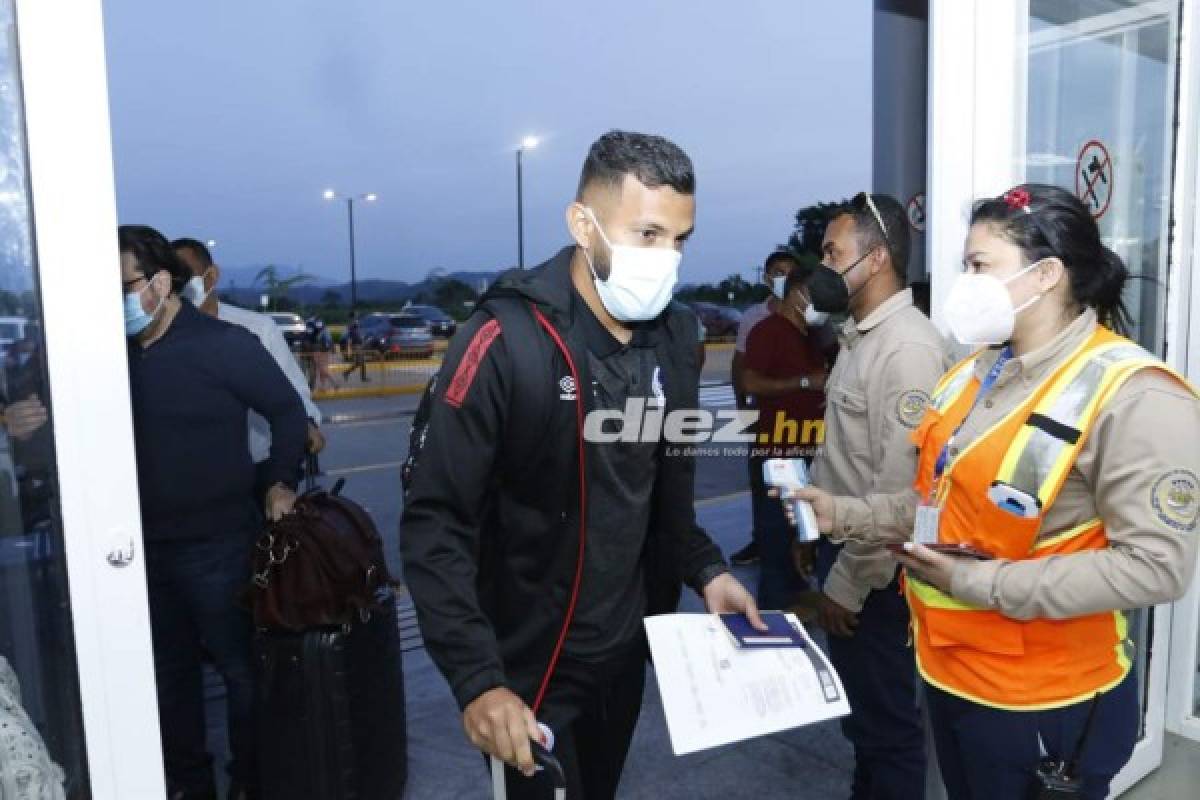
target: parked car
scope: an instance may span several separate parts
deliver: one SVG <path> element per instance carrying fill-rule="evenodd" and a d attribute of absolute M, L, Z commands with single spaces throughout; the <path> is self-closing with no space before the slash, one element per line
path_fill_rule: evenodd
<path fill-rule="evenodd" d="M 287 312 L 273 312 L 268 315 L 275 321 L 289 347 L 295 350 L 302 347 L 307 338 L 307 330 L 305 322 L 298 314 Z"/>
<path fill-rule="evenodd" d="M 374 352 L 381 358 L 429 358 L 433 351 L 433 335 L 429 323 L 418 315 L 405 312 L 398 313 L 372 313 L 363 317 L 360 323 L 364 348 L 369 352 Z"/>
<path fill-rule="evenodd" d="M 736 336 L 737 330 L 741 320 L 741 312 L 733 307 L 721 306 L 708 302 L 699 301 L 689 304 L 704 326 L 706 331 L 707 338 Z"/>
<path fill-rule="evenodd" d="M 456 321 L 440 308 L 429 305 L 409 305 L 404 308 L 403 313 L 414 314 L 426 320 L 430 325 L 433 335 L 445 338 L 451 338 L 456 331 L 457 325 Z"/>
<path fill-rule="evenodd" d="M 13 316 L 0 317 L 0 359 L 4 356 L 11 345 L 25 338 L 26 326 L 28 322 L 26 318 Z"/>

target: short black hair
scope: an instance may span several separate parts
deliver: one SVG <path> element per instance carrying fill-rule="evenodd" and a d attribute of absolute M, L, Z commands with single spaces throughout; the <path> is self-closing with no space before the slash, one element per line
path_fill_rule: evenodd
<path fill-rule="evenodd" d="M 208 267 L 213 265 L 213 261 L 211 253 L 205 244 L 198 240 L 184 237 L 176 239 L 171 242 L 172 249 L 177 251 L 182 249 L 190 251 L 199 258 L 203 266 Z"/>
<path fill-rule="evenodd" d="M 784 286 L 784 294 L 785 296 L 798 288 L 806 287 L 816 268 L 810 263 L 798 263 L 796 267 L 791 271 L 786 280 Z"/>
<path fill-rule="evenodd" d="M 172 292 L 178 292 L 192 277 L 191 272 L 178 257 L 168 240 L 156 229 L 143 225 L 123 225 L 118 227 L 119 250 L 121 254 L 128 253 L 134 256 L 143 275 L 148 279 L 164 269 L 171 275 Z"/>
<path fill-rule="evenodd" d="M 903 283 L 907 283 L 907 270 L 910 252 L 910 238 L 907 214 L 903 206 L 890 195 L 860 192 L 834 214 L 834 218 L 844 215 L 850 216 L 853 220 L 861 255 L 878 246 L 883 246 L 889 255 L 894 271 Z M 878 220 L 871 208 L 872 203 L 878 214 Z"/>
<path fill-rule="evenodd" d="M 680 194 L 691 195 L 695 194 L 695 178 L 692 162 L 685 152 L 674 143 L 660 136 L 616 130 L 603 135 L 592 144 L 582 169 L 576 199 L 581 199 L 586 189 L 595 184 L 602 184 L 610 188 L 619 189 L 626 175 L 633 174 L 642 185 L 651 188 L 668 186 Z"/>
<path fill-rule="evenodd" d="M 790 261 L 793 265 L 793 269 L 802 263 L 796 253 L 787 248 L 779 248 L 770 253 L 764 262 L 763 271 L 765 273 L 770 270 L 773 265 L 781 261 Z"/>

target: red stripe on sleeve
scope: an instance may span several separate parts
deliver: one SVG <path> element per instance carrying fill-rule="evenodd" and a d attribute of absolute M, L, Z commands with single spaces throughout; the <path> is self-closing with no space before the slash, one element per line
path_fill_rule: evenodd
<path fill-rule="evenodd" d="M 445 402 L 456 408 L 461 407 L 467 393 L 489 348 L 501 331 L 500 323 L 492 318 L 475 333 L 444 395 Z"/>

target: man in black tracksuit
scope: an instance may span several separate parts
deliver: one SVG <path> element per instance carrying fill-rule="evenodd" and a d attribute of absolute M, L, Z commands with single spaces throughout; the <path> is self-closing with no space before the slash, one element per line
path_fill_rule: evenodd
<path fill-rule="evenodd" d="M 689 158 L 661 137 L 611 131 L 592 146 L 566 223 L 576 243 L 534 270 L 510 272 L 497 281 L 450 345 L 442 371 L 424 400 L 425 423 L 414 428 L 401 540 L 406 575 L 428 650 L 447 679 L 462 710 L 467 737 L 480 749 L 531 775 L 530 739 L 542 740 L 535 719 L 549 725 L 556 737 L 554 752 L 566 768 L 570 798 L 613 798 L 641 704 L 646 654 L 642 617 L 675 610 L 683 583 L 699 591 L 712 611 L 758 613 L 752 598 L 728 572 L 719 550 L 696 524 L 693 509 L 694 461 L 657 437 L 619 437 L 616 419 L 599 424 L 588 413 L 649 408 L 651 414 L 698 408 L 694 316 L 670 299 L 684 242 L 694 226 L 694 179 Z M 509 797 L 550 797 L 543 778 L 527 779 L 509 769 Z"/>

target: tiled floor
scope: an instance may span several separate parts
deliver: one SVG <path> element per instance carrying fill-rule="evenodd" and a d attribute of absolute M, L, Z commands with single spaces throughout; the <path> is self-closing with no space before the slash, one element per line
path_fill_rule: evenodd
<path fill-rule="evenodd" d="M 1200 796 L 1200 743 L 1168 734 L 1165 742 L 1163 766 L 1122 796 L 1122 800 L 1192 800 Z"/>

